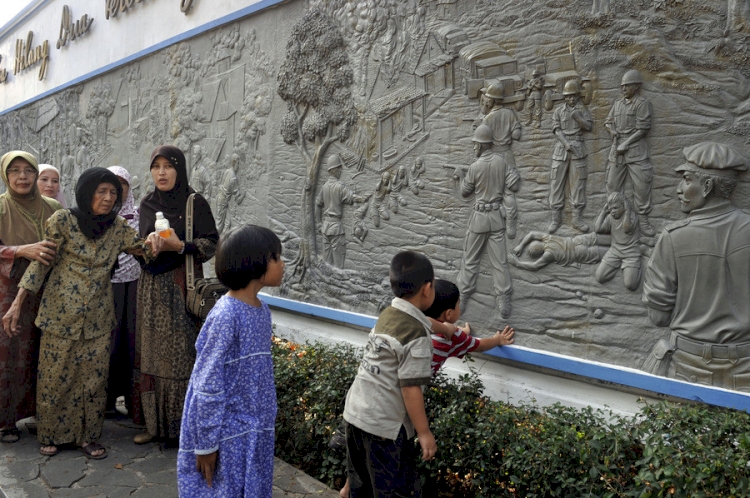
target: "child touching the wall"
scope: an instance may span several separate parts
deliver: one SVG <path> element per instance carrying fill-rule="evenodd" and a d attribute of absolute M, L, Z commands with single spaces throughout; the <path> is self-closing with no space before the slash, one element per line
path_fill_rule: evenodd
<path fill-rule="evenodd" d="M 502 332 L 498 331 L 494 336 L 487 338 L 477 338 L 470 335 L 470 327 L 468 323 L 463 327 L 457 327 L 453 335 L 449 337 L 433 332 L 431 336 L 433 348 L 432 365 L 432 375 L 436 374 L 449 357 L 463 358 L 467 353 L 487 351 L 497 346 L 512 344 L 514 340 L 514 329 L 507 325 Z M 436 279 L 434 284 L 435 290 L 435 298 L 432 306 L 425 311 L 425 315 L 438 321 L 453 324 L 457 322 L 461 314 L 459 306 L 460 293 L 456 285 L 446 280 Z"/>
<path fill-rule="evenodd" d="M 270 498 L 272 493 L 274 442 L 274 428 L 277 406 L 271 350 L 272 327 L 269 307 L 257 297 L 262 287 L 278 287 L 283 280 L 284 264 L 281 258 L 281 243 L 274 233 L 263 227 L 244 225 L 224 234 L 218 242 L 215 267 L 217 276 L 230 290 L 216 304 L 209 314 L 196 342 L 197 357 L 188 388 L 183 415 L 177 467 L 179 495 L 192 497 L 215 496 Z"/>

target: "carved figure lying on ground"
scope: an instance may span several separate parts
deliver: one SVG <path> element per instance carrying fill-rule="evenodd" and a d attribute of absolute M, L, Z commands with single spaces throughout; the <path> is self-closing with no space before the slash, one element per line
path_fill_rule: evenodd
<path fill-rule="evenodd" d="M 581 264 L 594 264 L 599 262 L 607 251 L 610 240 L 609 236 L 592 233 L 570 237 L 563 237 L 537 231 L 532 231 L 526 235 L 522 241 L 514 248 L 512 253 L 508 255 L 508 262 L 517 267 L 533 271 L 539 270 L 552 263 L 564 266 L 573 266 L 580 269 Z M 523 254 L 524 250 L 534 260 L 530 261 L 519 259 Z"/>

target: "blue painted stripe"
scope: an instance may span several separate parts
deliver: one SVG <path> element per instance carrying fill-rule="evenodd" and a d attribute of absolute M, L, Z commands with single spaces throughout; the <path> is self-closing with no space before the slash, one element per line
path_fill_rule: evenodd
<path fill-rule="evenodd" d="M 699 385 L 649 374 L 645 372 L 597 363 L 575 358 L 530 349 L 518 346 L 505 346 L 487 351 L 486 354 L 524 364 L 536 366 L 639 389 L 655 393 L 683 399 L 697 401 L 713 405 L 750 411 L 750 395 L 739 392 Z M 262 299 L 270 306 L 289 311 L 369 329 L 373 327 L 377 319 L 372 316 L 330 308 L 265 294 L 261 294 Z"/>
<path fill-rule="evenodd" d="M 83 75 L 4 110 L 0 111 L 0 116 L 23 107 L 64 90 L 139 59 L 152 54 L 169 46 L 199 35 L 207 31 L 238 20 L 265 9 L 281 3 L 286 0 L 262 0 L 257 3 L 194 28 L 124 58 Z"/>

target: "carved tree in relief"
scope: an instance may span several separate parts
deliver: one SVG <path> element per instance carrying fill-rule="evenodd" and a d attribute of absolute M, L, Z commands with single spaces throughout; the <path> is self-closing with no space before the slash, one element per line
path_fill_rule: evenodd
<path fill-rule="evenodd" d="M 295 272 L 303 278 L 309 262 L 311 240 L 316 256 L 317 252 L 314 212 L 315 189 L 322 160 L 329 146 L 338 140 L 343 141 L 349 137 L 351 126 L 358 120 L 351 93 L 353 76 L 342 35 L 329 18 L 317 10 L 310 10 L 294 27 L 286 48 L 286 56 L 278 74 L 278 95 L 288 104 L 288 111 L 282 120 L 280 128 L 284 142 L 297 146 L 307 163 L 307 168 L 300 212 L 301 232 L 300 252 L 293 263 Z"/>

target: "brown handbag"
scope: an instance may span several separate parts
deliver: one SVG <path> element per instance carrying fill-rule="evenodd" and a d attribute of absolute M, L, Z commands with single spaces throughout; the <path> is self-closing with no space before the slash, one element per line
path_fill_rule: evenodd
<path fill-rule="evenodd" d="M 187 282 L 186 307 L 188 312 L 202 320 L 204 320 L 219 298 L 228 292 L 228 288 L 216 278 L 207 278 L 195 279 L 194 257 L 191 253 L 186 256 L 186 278 Z M 186 210 L 186 242 L 192 242 L 193 238 L 193 207 L 195 194 L 191 194 L 188 199 Z"/>

